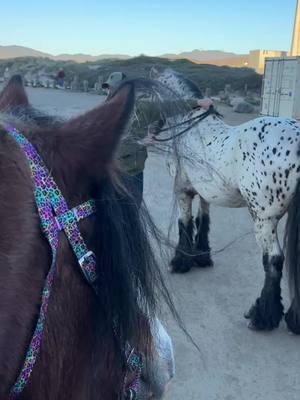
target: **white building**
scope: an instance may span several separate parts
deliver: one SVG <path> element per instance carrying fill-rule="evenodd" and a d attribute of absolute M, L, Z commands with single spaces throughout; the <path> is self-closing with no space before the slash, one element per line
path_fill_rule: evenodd
<path fill-rule="evenodd" d="M 300 56 L 300 4 L 299 0 L 297 0 L 294 25 L 293 35 L 291 49 L 290 55 L 293 56 Z"/>
<path fill-rule="evenodd" d="M 283 51 L 275 50 L 252 50 L 254 51 L 250 51 L 248 67 L 251 68 L 256 69 L 254 70 L 262 75 L 264 71 L 265 61 L 266 58 L 283 57 L 287 56 L 287 52 Z"/>

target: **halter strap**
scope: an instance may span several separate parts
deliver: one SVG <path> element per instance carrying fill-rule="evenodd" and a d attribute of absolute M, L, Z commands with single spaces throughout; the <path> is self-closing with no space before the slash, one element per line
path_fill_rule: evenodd
<path fill-rule="evenodd" d="M 15 128 L 9 125 L 4 125 L 8 135 L 16 141 L 24 153 L 28 162 L 30 168 L 32 180 L 34 184 L 34 195 L 40 219 L 41 228 L 48 241 L 51 248 L 52 256 L 52 260 L 50 268 L 48 272 L 42 293 L 40 311 L 36 326 L 26 354 L 25 361 L 17 379 L 10 392 L 9 399 L 14 400 L 19 396 L 27 384 L 29 380 L 38 357 L 40 350 L 42 338 L 56 267 L 57 252 L 60 232 L 64 232 L 75 255 L 82 272 L 86 280 L 93 288 L 97 292 L 95 282 L 97 278 L 96 269 L 96 262 L 94 253 L 88 249 L 78 227 L 78 222 L 94 214 L 96 210 L 95 200 L 89 200 L 75 208 L 69 209 L 66 201 L 46 166 L 33 145 Z M 122 396 L 126 399 L 131 400 L 135 399 L 140 386 L 140 382 L 143 365 L 143 356 L 128 344 L 125 350 L 126 362 L 127 368 L 135 374 L 135 378 L 129 386 L 124 385 Z"/>
<path fill-rule="evenodd" d="M 7 132 L 19 145 L 23 151 L 26 157 L 30 167 L 31 175 L 34 185 L 34 195 L 40 219 L 42 230 L 48 241 L 52 252 L 52 261 L 43 290 L 42 295 L 40 311 L 35 330 L 27 351 L 24 364 L 18 377 L 16 382 L 11 390 L 9 399 L 14 400 L 20 394 L 28 382 L 37 359 L 40 350 L 42 337 L 49 301 L 52 286 L 56 269 L 56 261 L 59 237 L 59 233 L 63 230 L 66 235 L 81 268 L 82 272 L 88 283 L 95 287 L 96 273 L 96 263 L 94 254 L 88 249 L 82 237 L 78 227 L 78 222 L 94 213 L 96 209 L 94 200 L 90 200 L 77 207 L 70 210 L 65 199 L 38 153 L 34 147 L 18 130 L 11 126 L 5 125 Z"/>

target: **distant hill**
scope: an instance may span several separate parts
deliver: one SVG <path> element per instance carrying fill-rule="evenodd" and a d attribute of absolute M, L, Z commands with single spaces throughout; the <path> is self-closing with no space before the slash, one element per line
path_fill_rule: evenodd
<path fill-rule="evenodd" d="M 165 54 L 160 57 L 165 58 L 172 60 L 187 59 L 195 63 L 202 64 L 208 64 L 217 65 L 221 66 L 226 65 L 234 67 L 243 67 L 247 65 L 249 60 L 249 55 L 238 54 L 234 53 L 215 50 L 198 50 L 196 49 L 190 52 L 184 52 L 177 54 Z"/>
<path fill-rule="evenodd" d="M 130 56 L 119 54 L 106 54 L 95 56 L 93 56 L 85 54 L 61 54 L 56 56 L 52 56 L 49 58 L 59 61 L 74 61 L 79 63 L 90 62 L 101 61 L 99 60 L 116 59 L 125 60 L 130 58 Z"/>
<path fill-rule="evenodd" d="M 229 58 L 240 57 L 241 55 L 229 52 L 227 52 L 216 50 L 200 50 L 196 49 L 190 52 L 184 52 L 177 54 L 165 54 L 161 56 L 162 58 L 175 59 L 187 59 L 198 63 L 202 63 L 213 60 L 221 60 Z"/>
<path fill-rule="evenodd" d="M 241 68 L 242 67 L 247 67 L 249 62 L 249 56 L 247 55 L 239 55 L 241 56 L 237 56 L 221 59 L 219 59 L 209 60 L 203 63 L 212 65 L 221 66 L 225 66 Z M 200 61 L 199 64 L 202 64 Z"/>
<path fill-rule="evenodd" d="M 51 57 L 51 55 L 46 53 L 42 52 L 29 48 L 21 46 L 14 46 L 16 45 L 8 46 L 1 46 L 0 44 L 0 59 L 9 59 L 23 57 Z"/>
<path fill-rule="evenodd" d="M 126 59 L 130 58 L 130 56 L 119 54 L 105 54 L 97 56 L 93 56 L 85 54 L 62 54 L 55 56 L 48 53 L 41 52 L 31 48 L 20 46 L 11 45 L 13 46 L 0 46 L 0 59 L 10 59 L 28 57 L 48 58 L 53 60 L 62 61 L 74 61 L 79 63 L 90 62 L 107 59 Z"/>
<path fill-rule="evenodd" d="M 47 58 L 58 61 L 74 61 L 79 63 L 100 61 L 109 59 L 122 60 L 126 60 L 132 58 L 130 56 L 122 54 L 105 54 L 94 56 L 86 54 L 61 54 L 56 56 L 29 48 L 21 46 L 0 46 L 0 59 L 11 59 L 23 57 L 32 57 Z M 202 64 L 226 65 L 236 67 L 241 67 L 247 65 L 249 55 L 241 55 L 229 52 L 210 50 L 198 50 L 196 49 L 190 52 L 184 52 L 177 54 L 165 54 L 160 57 L 162 58 L 172 60 L 186 59 L 195 63 Z"/>

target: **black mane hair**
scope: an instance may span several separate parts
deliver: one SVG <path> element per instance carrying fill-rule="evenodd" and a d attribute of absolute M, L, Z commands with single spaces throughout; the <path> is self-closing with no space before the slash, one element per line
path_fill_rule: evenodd
<path fill-rule="evenodd" d="M 58 117 L 50 115 L 48 113 L 38 110 L 30 105 L 28 106 L 21 106 L 11 107 L 6 110 L 5 113 L 8 116 L 12 116 L 18 119 L 24 123 L 34 123 L 38 127 L 54 127 L 60 125 L 64 120 Z"/>
<path fill-rule="evenodd" d="M 120 339 L 119 348 L 124 348 L 126 341 L 135 338 L 136 342 L 145 342 L 145 338 L 140 338 L 139 334 L 146 331 L 140 329 L 142 315 L 148 317 L 150 322 L 159 309 L 160 300 L 165 300 L 175 318 L 182 326 L 165 284 L 159 264 L 150 243 L 153 238 L 159 241 L 160 235 L 144 205 L 139 209 L 134 199 L 128 192 L 107 179 L 94 194 L 97 206 L 96 238 L 98 238 L 96 245 L 96 255 L 98 271 L 97 287 L 99 294 L 98 300 L 106 318 L 106 326 L 111 328 L 112 324 L 118 333 L 117 337 Z"/>
<path fill-rule="evenodd" d="M 193 95 L 198 99 L 202 99 L 203 97 L 202 91 L 200 89 L 196 83 L 189 79 L 185 77 L 181 74 L 176 72 L 177 75 L 181 77 L 183 82 L 190 90 Z"/>

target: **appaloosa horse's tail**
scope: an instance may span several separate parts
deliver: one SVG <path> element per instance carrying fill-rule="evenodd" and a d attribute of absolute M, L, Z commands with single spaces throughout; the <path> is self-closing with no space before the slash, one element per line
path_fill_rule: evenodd
<path fill-rule="evenodd" d="M 285 239 L 286 259 L 286 263 L 288 271 L 289 281 L 292 303 L 290 308 L 285 317 L 288 327 L 293 333 L 300 334 L 300 181 L 298 181 L 297 188 L 293 198 L 289 206 L 288 214 L 288 218 L 286 226 Z"/>

